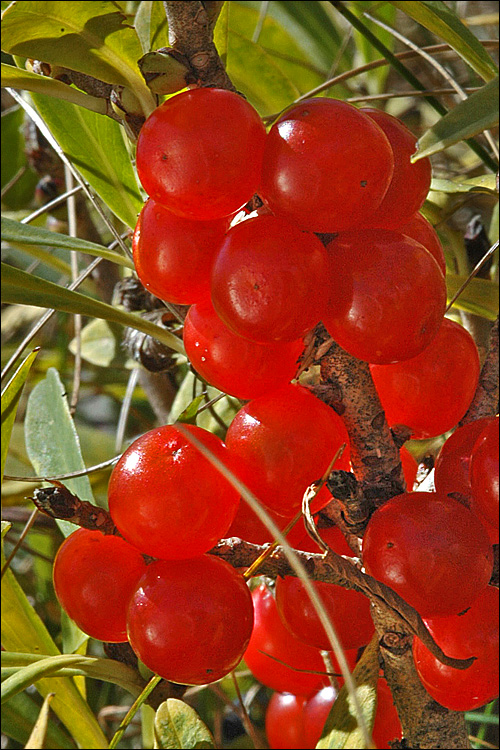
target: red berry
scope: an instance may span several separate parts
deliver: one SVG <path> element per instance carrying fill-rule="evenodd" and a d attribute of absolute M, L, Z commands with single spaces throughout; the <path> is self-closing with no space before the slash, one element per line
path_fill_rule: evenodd
<path fill-rule="evenodd" d="M 498 529 L 499 522 L 499 416 L 489 422 L 479 436 L 473 448 L 470 463 L 470 476 L 472 495 L 476 505 L 489 523 Z"/>
<path fill-rule="evenodd" d="M 229 394 L 241 399 L 249 399 L 254 398 L 289 382 L 294 377 L 298 367 L 298 360 L 305 346 L 301 339 L 291 342 L 277 342 L 270 344 L 261 344 L 241 337 L 231 331 L 220 319 L 213 308 L 210 299 L 190 307 L 184 323 L 183 337 L 187 355 L 196 372 L 210 384 Z"/>
<path fill-rule="evenodd" d="M 325 248 L 316 236 L 302 231 L 292 224 L 268 214 L 244 220 L 230 229 L 215 259 L 212 274 L 212 300 L 216 312 L 228 327 L 239 335 L 258 342 L 295 341 L 318 323 L 325 310 L 328 293 L 328 258 Z"/>
<path fill-rule="evenodd" d="M 147 569 L 142 555 L 122 538 L 114 536 L 106 536 L 97 531 L 91 531 L 83 528 L 74 532 L 63 542 L 58 551 L 54 563 L 53 576 L 55 592 L 61 605 L 70 618 L 87 634 L 96 639 L 109 642 L 123 642 L 127 641 L 126 624 L 126 614 L 128 602 L 134 591 L 138 580 Z"/>
<path fill-rule="evenodd" d="M 135 652 L 148 668 L 168 680 L 178 683 L 196 685 L 210 683 L 223 677 L 237 666 L 248 644 L 253 625 L 253 608 L 251 594 L 242 576 L 224 561 L 207 555 L 187 560 L 157 561 L 150 564 L 138 584 L 129 604 L 127 622 L 129 640 Z"/>
<path fill-rule="evenodd" d="M 132 241 L 133 255 L 136 272 L 144 286 L 153 294 L 163 300 L 179 304 L 190 304 L 210 296 L 210 275 L 213 259 L 229 226 L 229 220 L 225 218 L 209 221 L 195 221 L 177 216 L 150 198 L 145 204 L 139 216 Z"/>
<path fill-rule="evenodd" d="M 234 536 L 245 540 L 255 544 L 264 544 L 273 541 L 273 536 L 254 512 L 251 508 L 249 504 L 242 499 L 233 522 L 226 535 L 228 538 Z M 281 531 L 289 524 L 294 516 L 283 516 L 266 509 L 267 512 Z"/>
<path fill-rule="evenodd" d="M 324 325 L 336 342 L 355 357 L 372 363 L 387 364 L 415 357 L 427 347 L 438 332 L 446 308 L 446 288 L 444 278 L 434 258 L 416 241 L 399 233 L 383 229 L 364 229 L 340 233 L 327 247 L 330 259 L 331 288 L 328 309 L 323 318 Z"/>
<path fill-rule="evenodd" d="M 435 463 L 434 482 L 437 492 L 447 494 L 458 493 L 467 498 L 471 496 L 471 489 L 469 473 L 471 454 L 475 444 L 480 434 L 493 418 L 487 417 L 466 424 L 456 429 L 443 445 L 438 455 Z"/>
<path fill-rule="evenodd" d="M 459 670 L 444 665 L 436 659 L 418 638 L 414 638 L 413 653 L 418 674 L 427 691 L 440 704 L 454 711 L 467 711 L 475 709 L 489 702 L 498 696 L 499 665 L 498 609 L 499 603 L 498 589 L 488 585 L 465 613 L 448 617 L 441 617 L 424 621 L 435 640 L 448 656 L 463 659 L 475 656 L 476 660 L 465 670 Z"/>
<path fill-rule="evenodd" d="M 399 232 L 415 240 L 425 247 L 433 256 L 437 262 L 443 274 L 446 274 L 446 263 L 443 249 L 437 233 L 429 221 L 420 213 L 416 213 L 410 220 L 398 229 Z"/>
<path fill-rule="evenodd" d="M 312 582 L 335 629 L 341 643 L 345 649 L 354 649 L 366 645 L 375 631 L 370 613 L 370 602 L 363 594 L 333 584 L 321 582 Z M 287 576 L 276 581 L 276 602 L 281 619 L 285 625 L 295 637 L 314 647 L 327 650 L 332 647 L 302 581 L 297 577 Z M 319 530 L 320 536 L 336 554 L 353 555 L 339 528 L 335 527 Z M 303 550 L 304 544 L 299 542 L 298 548 Z M 305 537 L 306 549 L 310 548 Z M 313 547 L 317 545 L 311 540 Z"/>
<path fill-rule="evenodd" d="M 308 747 L 305 740 L 303 721 L 304 704 L 307 698 L 289 693 L 274 692 L 271 698 L 266 711 L 265 722 L 266 734 L 270 749 L 300 749 Z"/>
<path fill-rule="evenodd" d="M 149 196 L 175 213 L 196 220 L 212 220 L 233 214 L 248 202 L 260 183 L 262 159 L 266 136 L 264 127 L 257 112 L 244 98 L 230 91 L 213 88 L 200 88 L 180 93 L 167 100 L 150 115 L 141 129 L 137 144 L 137 170 L 142 184 Z"/>
<path fill-rule="evenodd" d="M 307 700 L 303 709 L 303 722 L 305 738 L 305 742 L 304 747 L 315 748 L 322 734 L 323 728 L 339 692 L 331 685 L 327 685 Z"/>
<path fill-rule="evenodd" d="M 255 622 L 250 642 L 244 656 L 246 664 L 256 678 L 265 685 L 279 692 L 288 692 L 298 695 L 310 695 L 328 681 L 328 677 L 316 673 L 325 671 L 325 666 L 319 650 L 309 646 L 297 639 L 284 627 L 279 616 L 274 598 L 265 586 L 261 585 L 252 592 L 254 606 Z"/>
<path fill-rule="evenodd" d="M 148 555 L 165 559 L 182 559 L 200 555 L 212 548 L 228 529 L 237 511 L 239 494 L 213 465 L 175 425 L 167 425 L 148 432 L 133 443 L 125 452 L 112 472 L 109 485 L 109 507 L 111 515 L 120 532 L 136 547 Z M 195 437 L 223 463 L 234 470 L 235 466 L 225 446 L 219 438 L 206 430 L 185 424 L 182 429 Z"/>
<path fill-rule="evenodd" d="M 401 740 L 403 736 L 401 725 L 389 686 L 384 678 L 379 678 L 377 686 L 377 709 L 372 734 L 372 738 L 377 748 L 389 748 L 389 742 L 396 740 Z"/>
<path fill-rule="evenodd" d="M 337 232 L 357 226 L 367 213 L 372 213 L 380 204 L 386 192 L 393 173 L 394 159 L 391 147 L 384 133 L 372 119 L 346 102 L 324 98 L 308 99 L 291 107 L 273 125 L 268 135 L 264 155 L 261 190 L 264 201 L 274 213 L 310 231 L 323 232 Z"/>
<path fill-rule="evenodd" d="M 426 492 L 404 493 L 389 500 L 372 515 L 363 540 L 363 562 L 368 573 L 392 588 L 424 617 L 443 617 L 461 612 L 470 605 L 489 582 L 493 565 L 492 549 L 486 531 L 476 515 L 459 502 L 445 495 Z"/>
<path fill-rule="evenodd" d="M 360 110 L 375 121 L 383 131 L 388 139 L 394 155 L 394 172 L 387 191 L 381 203 L 371 218 L 367 216 L 367 222 L 374 226 L 400 230 L 401 225 L 407 223 L 423 204 L 430 188 L 432 173 L 430 160 L 426 158 L 421 159 L 414 163 L 409 160 L 415 152 L 417 147 L 417 139 L 401 121 L 386 112 L 371 108 L 363 108 Z"/>
<path fill-rule="evenodd" d="M 405 480 L 408 490 L 412 490 L 414 482 L 415 482 L 418 470 L 418 466 L 417 462 L 406 448 L 403 445 L 400 449 L 400 456 Z"/>
<path fill-rule="evenodd" d="M 445 318 L 440 329 L 431 343 L 418 355 L 405 361 L 383 366 L 371 365 L 371 373 L 389 425 L 404 424 L 412 429 L 412 438 L 423 439 L 439 435 L 453 428 L 465 414 L 473 398 L 479 378 L 480 364 L 477 348 L 470 334 L 462 326 Z"/>
<path fill-rule="evenodd" d="M 321 479 L 342 443 L 348 445 L 347 431 L 340 417 L 332 410 L 302 386 L 290 384 L 249 402 L 235 415 L 226 435 L 226 443 L 230 452 L 242 461 L 242 479 L 263 503 L 274 511 L 283 515 L 291 516 L 300 510 L 304 493 L 308 486 Z M 318 494 L 312 504 L 313 512 L 324 506 L 332 498 L 325 485 Z M 349 453 L 347 449 L 334 468 L 349 469 Z"/>

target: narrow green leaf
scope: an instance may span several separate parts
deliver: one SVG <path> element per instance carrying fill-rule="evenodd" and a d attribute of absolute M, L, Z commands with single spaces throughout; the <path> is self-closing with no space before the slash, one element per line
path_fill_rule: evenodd
<path fill-rule="evenodd" d="M 45 626 L 26 596 L 9 567 L 3 576 L 1 589 L 2 604 L 1 641 L 5 650 L 25 652 L 28 648 L 35 654 L 59 655 L 59 652 Z M 44 696 L 51 692 L 56 694 L 52 704 L 53 710 L 68 729 L 79 746 L 99 750 L 107 747 L 107 741 L 95 717 L 70 678 L 41 679 L 37 684 L 38 691 Z M 5 562 L 2 544 L 2 566 Z"/>
<path fill-rule="evenodd" d="M 67 102 L 56 99 L 51 99 L 39 94 L 31 94 L 37 109 L 65 154 L 102 199 L 108 208 L 127 226 L 134 228 L 140 211 L 144 202 L 139 190 L 132 165 L 131 158 L 125 143 L 122 129 L 118 122 Z"/>
<path fill-rule="evenodd" d="M 142 50 L 144 54 L 164 46 L 168 46 L 168 25 L 164 5 L 160 0 L 143 0 L 139 5 L 135 18 L 135 28 L 141 44 Z"/>
<path fill-rule="evenodd" d="M 422 135 L 417 145 L 417 152 L 411 161 L 415 161 L 440 151 L 454 144 L 478 134 L 497 125 L 499 121 L 499 77 L 487 84 L 459 104 Z"/>
<path fill-rule="evenodd" d="M 1 223 L 2 240 L 13 246 L 30 252 L 30 248 L 37 247 L 44 248 L 58 248 L 69 251 L 76 251 L 103 258 L 133 270 L 134 266 L 132 261 L 127 257 L 95 243 L 89 241 L 55 232 L 28 224 L 24 224 L 2 216 Z"/>
<path fill-rule="evenodd" d="M 170 750 L 193 748 L 201 750 L 205 748 L 214 748 L 215 746 L 211 733 L 193 708 L 182 701 L 174 698 L 170 698 L 159 706 L 155 718 L 155 748 Z"/>
<path fill-rule="evenodd" d="M 430 191 L 448 193 L 446 194 L 467 193 L 484 193 L 497 195 L 496 180 L 496 175 L 490 174 L 486 174 L 477 176 L 473 178 L 459 182 L 445 179 L 432 179 Z"/>
<path fill-rule="evenodd" d="M 344 685 L 341 689 L 325 724 L 321 738 L 315 747 L 323 750 L 350 748 L 364 748 L 363 735 L 359 726 L 352 699 Z M 378 646 L 378 639 L 375 635 L 354 669 L 353 676 L 357 686 L 356 691 L 369 732 L 373 730 L 377 704 L 377 684 L 379 677 Z"/>
<path fill-rule="evenodd" d="M 46 740 L 50 713 L 49 712 L 51 702 L 54 697 L 54 693 L 49 693 L 45 698 L 39 715 L 35 724 L 32 732 L 25 746 L 25 750 L 35 750 L 44 748 Z"/>
<path fill-rule="evenodd" d="M 181 340 L 168 331 L 132 313 L 128 313 L 98 300 L 93 299 L 76 291 L 72 291 L 29 274 L 6 264 L 2 263 L 2 298 L 5 303 L 32 305 L 44 308 L 51 308 L 70 313 L 78 313 L 88 316 L 102 318 L 108 321 L 136 329 L 154 337 L 177 352 L 184 354 L 184 348 Z"/>
<path fill-rule="evenodd" d="M 27 453 L 37 475 L 46 476 L 68 473 L 85 469 L 85 465 L 81 454 L 79 440 L 69 408 L 64 386 L 56 369 L 50 367 L 45 378 L 35 386 L 28 399 L 25 418 L 25 436 Z M 88 475 L 66 480 L 67 488 L 81 499 L 95 504 Z M 59 527 L 65 536 L 75 531 L 74 525 L 64 521 L 58 521 Z"/>
<path fill-rule="evenodd" d="M 2 733 L 24 746 L 28 740 L 32 729 L 36 722 L 39 711 L 39 707 L 32 697 L 26 693 L 19 693 L 2 706 Z M 49 719 L 46 736 L 46 747 L 55 750 L 65 750 L 76 747 L 69 734 L 54 720 Z"/>
<path fill-rule="evenodd" d="M 23 210 L 32 199 L 34 190 L 39 178 L 29 166 L 25 152 L 25 141 L 22 129 L 24 118 L 23 109 L 19 108 L 2 112 L 1 131 L 1 172 L 2 200 L 3 208 L 15 210 Z M 15 182 L 6 190 L 7 184 L 16 178 Z M 21 177 L 18 176 L 21 169 L 25 170 Z"/>
<path fill-rule="evenodd" d="M 1 398 L 1 479 L 3 480 L 6 459 L 12 430 L 21 394 L 30 369 L 39 350 L 35 349 L 23 361 L 14 374 L 2 393 Z"/>
<path fill-rule="evenodd" d="M 461 309 L 467 312 L 473 313 L 490 320 L 495 320 L 498 315 L 499 310 L 498 285 L 491 280 L 476 277 L 470 280 L 468 285 L 454 304 L 454 307 Z M 467 277 L 453 274 L 446 274 L 446 281 L 448 299 L 452 299 L 455 294 L 466 280 Z"/>
<path fill-rule="evenodd" d="M 81 91 L 60 81 L 6 64 L 1 63 L 1 86 L 20 90 L 26 90 L 58 98 L 101 114 L 107 114 L 107 103 L 105 99 L 92 96 Z"/>
<path fill-rule="evenodd" d="M 178 417 L 176 421 L 179 422 L 196 425 L 196 421 L 197 413 L 200 406 L 204 399 L 204 395 L 202 394 L 193 399 L 190 404 L 186 407 Z"/>
<path fill-rule="evenodd" d="M 131 88 L 141 101 L 146 117 L 154 107 L 153 99 L 140 74 L 137 63 L 142 54 L 141 46 L 134 28 L 127 24 L 127 19 L 114 2 L 32 2 L 12 3 L 2 15 L 2 41 L 3 49 L 13 55 L 38 59 L 53 65 L 63 66 L 81 72 L 112 84 L 119 84 Z"/>
<path fill-rule="evenodd" d="M 1 691 L 1 698 L 2 704 L 12 696 L 20 692 L 44 677 L 48 677 L 54 674 L 60 669 L 64 667 L 79 665 L 84 657 L 77 655 L 65 655 L 48 657 L 18 670 L 12 675 L 2 682 Z"/>
<path fill-rule="evenodd" d="M 390 0 L 394 5 L 423 26 L 446 42 L 486 81 L 490 81 L 499 73 L 495 64 L 477 38 L 461 20 L 450 6 L 439 0 L 429 0 L 418 2 L 410 0 Z"/>

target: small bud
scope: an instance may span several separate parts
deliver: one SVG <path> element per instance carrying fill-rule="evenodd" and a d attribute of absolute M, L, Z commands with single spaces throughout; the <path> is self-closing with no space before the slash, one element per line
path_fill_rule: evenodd
<path fill-rule="evenodd" d="M 150 52 L 143 56 L 138 62 L 139 67 L 147 85 L 154 94 L 161 95 L 172 94 L 197 81 L 185 56 L 171 48 L 162 48 L 161 50 Z"/>

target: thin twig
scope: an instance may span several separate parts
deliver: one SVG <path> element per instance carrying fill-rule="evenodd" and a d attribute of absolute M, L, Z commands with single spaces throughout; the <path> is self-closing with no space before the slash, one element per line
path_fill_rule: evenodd
<path fill-rule="evenodd" d="M 82 190 L 82 187 L 79 185 L 66 192 L 58 196 L 21 220 L 20 224 L 28 224 L 30 223 L 40 216 L 50 211 L 64 202 L 71 196 Z"/>
<path fill-rule="evenodd" d="M 18 550 L 35 521 L 39 511 L 36 507 L 31 514 L 19 538 L 15 544 L 13 549 L 7 559 L 2 568 L 0 577 L 2 578 L 9 567 Z"/>
<path fill-rule="evenodd" d="M 133 396 L 137 383 L 139 375 L 139 368 L 137 367 L 131 371 L 128 381 L 125 394 L 119 416 L 116 433 L 115 442 L 115 451 L 121 451 L 122 449 L 125 432 Z"/>
<path fill-rule="evenodd" d="M 74 322 L 75 356 L 73 375 L 72 391 L 69 402 L 69 409 L 71 416 L 75 413 L 78 402 L 81 378 L 82 365 L 81 346 L 82 318 L 81 314 L 76 314 L 72 317 Z M 68 199 L 67 203 L 68 225 L 68 232 L 70 237 L 77 238 L 77 228 L 76 205 L 75 196 L 71 195 Z M 79 255 L 77 251 L 71 251 L 70 256 L 72 281 L 75 281 L 78 276 L 78 259 Z M 73 176 L 67 165 L 64 165 L 66 191 L 69 192 L 73 189 Z"/>

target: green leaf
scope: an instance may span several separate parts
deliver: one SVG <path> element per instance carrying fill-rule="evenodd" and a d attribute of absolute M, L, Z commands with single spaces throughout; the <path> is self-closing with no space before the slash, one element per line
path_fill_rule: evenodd
<path fill-rule="evenodd" d="M 486 81 L 490 81 L 499 73 L 495 64 L 479 41 L 449 6 L 438 0 L 428 0 L 420 2 L 415 2 L 411 0 L 390 0 L 394 5 L 423 26 L 446 42 Z"/>
<path fill-rule="evenodd" d="M 25 142 L 22 130 L 25 115 L 20 107 L 17 109 L 2 113 L 1 140 L 1 150 L 2 154 L 1 165 L 1 179 L 2 191 L 13 178 L 24 168 L 25 172 L 11 187 L 2 194 L 2 204 L 7 208 L 17 210 L 23 209 L 32 199 L 33 193 L 39 177 L 29 168 L 25 152 Z"/>
<path fill-rule="evenodd" d="M 372 0 L 362 0 L 350 4 L 350 8 L 357 17 L 362 19 L 367 28 L 382 41 L 386 48 L 393 52 L 395 45 L 395 37 L 389 32 L 378 26 L 370 19 L 363 16 L 366 11 L 389 26 L 393 26 L 396 14 L 396 8 L 388 2 L 375 6 Z M 357 30 L 353 29 L 356 51 L 354 59 L 354 65 L 364 65 L 379 59 L 379 53 L 365 36 Z M 372 94 L 383 93 L 385 84 L 390 71 L 390 66 L 382 66 L 364 74 L 362 80 L 366 81 L 368 93 Z"/>
<path fill-rule="evenodd" d="M 414 161 L 443 150 L 449 146 L 471 137 L 497 125 L 499 121 L 499 94 L 498 89 L 499 83 L 498 78 L 490 82 L 461 102 L 452 110 L 438 121 L 427 131 L 423 134 L 418 143 L 416 155 L 411 159 Z"/>
<path fill-rule="evenodd" d="M 46 740 L 47 733 L 50 714 L 49 711 L 51 702 L 54 697 L 54 693 L 49 693 L 45 698 L 38 717 L 28 740 L 25 746 L 25 750 L 34 750 L 44 748 Z"/>
<path fill-rule="evenodd" d="M 10 651 L 25 651 L 29 649 L 35 654 L 59 655 L 59 652 L 45 626 L 26 596 L 9 567 L 2 578 L 2 608 L 1 641 L 4 648 Z M 38 691 L 44 696 L 51 692 L 55 692 L 52 708 L 80 746 L 100 750 L 107 747 L 107 741 L 94 715 L 72 681 L 67 678 L 41 679 L 37 684 Z M 5 563 L 2 544 L 2 565 Z"/>
<path fill-rule="evenodd" d="M 31 730 L 37 719 L 39 708 L 31 696 L 25 693 L 19 693 L 2 706 L 2 732 L 24 746 L 28 740 Z M 46 735 L 46 747 L 55 750 L 62 750 L 75 747 L 74 743 L 67 732 L 53 720 L 49 720 Z"/>
<path fill-rule="evenodd" d="M 183 410 L 181 414 L 177 417 L 176 422 L 185 423 L 195 425 L 198 411 L 201 405 L 204 400 L 204 395 L 202 394 L 193 399 L 189 405 Z"/>
<path fill-rule="evenodd" d="M 454 304 L 458 309 L 479 315 L 490 320 L 496 320 L 499 310 L 498 287 L 492 280 L 474 277 L 468 284 Z M 448 300 L 452 298 L 466 280 L 467 277 L 453 274 L 446 274 L 446 280 Z"/>
<path fill-rule="evenodd" d="M 182 701 L 174 698 L 170 698 L 159 706 L 155 718 L 155 748 L 160 748 L 168 750 L 173 750 L 214 748 L 215 746 L 211 733 L 193 708 Z"/>
<path fill-rule="evenodd" d="M 364 748 L 363 735 L 359 726 L 352 699 L 345 685 L 341 689 L 325 724 L 321 738 L 315 747 L 325 750 L 348 748 Z M 378 640 L 375 636 L 366 648 L 353 673 L 353 677 L 357 685 L 356 692 L 366 723 L 368 731 L 371 733 L 374 723 L 377 705 L 377 684 L 379 677 Z"/>
<path fill-rule="evenodd" d="M 26 90 L 58 98 L 75 104 L 101 114 L 106 114 L 107 108 L 107 103 L 105 99 L 96 97 L 86 94 L 79 90 L 60 81 L 6 64 L 1 63 L 1 86 L 20 90 Z"/>
<path fill-rule="evenodd" d="M 93 299 L 76 291 L 72 291 L 26 273 L 9 265 L 2 263 L 2 298 L 5 303 L 32 305 L 44 308 L 51 308 L 70 313 L 75 313 L 103 319 L 118 324 L 134 328 L 154 337 L 175 351 L 184 354 L 184 348 L 181 340 L 168 331 L 159 327 L 135 314 L 126 312 L 98 300 Z"/>
<path fill-rule="evenodd" d="M 13 246 L 30 252 L 31 248 L 38 247 L 46 249 L 55 248 L 60 248 L 64 250 L 82 252 L 97 257 L 101 257 L 128 268 L 134 269 L 133 263 L 128 257 L 89 241 L 50 231 L 43 228 L 21 223 L 8 218 L 2 217 L 1 224 L 2 240 Z"/>
<path fill-rule="evenodd" d="M 44 95 L 33 94 L 32 97 L 40 114 L 65 154 L 84 177 L 112 212 L 129 227 L 134 228 L 140 211 L 144 202 L 139 190 L 132 165 L 131 158 L 125 143 L 121 126 L 115 121 L 70 103 L 55 99 L 47 99 Z"/>
<path fill-rule="evenodd" d="M 99 367 L 109 367 L 119 363 L 123 365 L 124 360 L 126 356 L 120 345 L 120 338 L 114 334 L 112 328 L 104 321 L 99 319 L 95 319 L 82 328 L 80 339 L 80 350 L 82 358 L 86 361 Z M 75 338 L 69 343 L 69 349 L 74 355 L 77 350 L 77 343 Z M 129 368 L 135 367 L 135 363 L 130 359 L 127 364 Z"/>
<path fill-rule="evenodd" d="M 20 398 L 27 376 L 39 349 L 35 349 L 23 361 L 14 374 L 2 393 L 1 398 L 1 479 L 3 480 L 6 459 L 12 430 Z"/>
<path fill-rule="evenodd" d="M 2 41 L 3 49 L 13 55 L 38 59 L 51 64 L 66 67 L 86 74 L 111 84 L 118 84 L 129 87 L 139 97 L 146 117 L 156 105 L 140 74 L 137 63 L 142 54 L 141 46 L 134 28 L 126 23 L 127 19 L 114 2 L 29 2 L 13 3 L 2 15 Z"/>
<path fill-rule="evenodd" d="M 142 49 L 144 54 L 161 47 L 168 46 L 168 25 L 164 5 L 160 0 L 143 0 L 139 5 L 135 18 L 135 29 L 141 43 Z"/>
<path fill-rule="evenodd" d="M 486 193 L 491 195 L 497 195 L 496 180 L 496 175 L 490 174 L 483 174 L 470 179 L 458 182 L 444 179 L 432 179 L 430 191 L 441 192 L 449 194 L 464 193 Z"/>
<path fill-rule="evenodd" d="M 50 367 L 45 378 L 36 385 L 30 395 L 27 403 L 25 421 L 25 436 L 27 453 L 37 475 L 48 476 L 79 471 L 86 468 L 81 454 L 78 436 L 70 413 L 64 386 L 56 369 Z M 95 504 L 88 476 L 82 476 L 66 480 L 66 487 L 81 499 Z M 74 524 L 64 521 L 58 521 L 59 527 L 65 536 L 75 531 Z"/>

